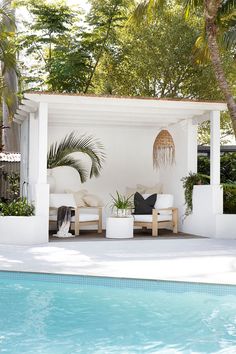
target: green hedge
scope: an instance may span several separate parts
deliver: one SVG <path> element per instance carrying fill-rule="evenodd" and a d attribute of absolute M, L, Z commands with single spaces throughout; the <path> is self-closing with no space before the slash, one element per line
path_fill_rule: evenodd
<path fill-rule="evenodd" d="M 224 214 L 236 214 L 236 153 L 228 153 L 221 156 L 221 183 L 223 184 L 224 198 L 223 196 L 224 204 Z M 208 175 L 210 174 L 210 161 L 208 157 L 202 156 L 198 156 L 198 173 Z"/>
<path fill-rule="evenodd" d="M 224 196 L 224 200 L 223 198 L 224 204 L 224 213 L 227 214 L 236 214 L 236 184 L 223 184 Z"/>

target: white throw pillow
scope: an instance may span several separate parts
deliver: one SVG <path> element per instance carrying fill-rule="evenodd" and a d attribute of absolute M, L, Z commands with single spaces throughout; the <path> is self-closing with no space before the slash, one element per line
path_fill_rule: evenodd
<path fill-rule="evenodd" d="M 82 197 L 84 204 L 85 202 L 85 205 L 92 207 L 99 207 L 104 205 L 103 201 L 96 195 L 90 194 L 85 195 L 83 198 Z"/>

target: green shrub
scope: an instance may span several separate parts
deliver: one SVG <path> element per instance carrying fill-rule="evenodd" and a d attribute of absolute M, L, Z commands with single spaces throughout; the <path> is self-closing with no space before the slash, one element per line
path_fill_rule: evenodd
<path fill-rule="evenodd" d="M 26 198 L 24 198 L 8 203 L 0 203 L 0 215 L 3 216 L 30 216 L 34 215 L 34 206 L 28 202 Z"/>
<path fill-rule="evenodd" d="M 224 213 L 227 214 L 236 214 L 236 184 L 223 184 L 224 198 L 223 196 L 224 209 Z"/>

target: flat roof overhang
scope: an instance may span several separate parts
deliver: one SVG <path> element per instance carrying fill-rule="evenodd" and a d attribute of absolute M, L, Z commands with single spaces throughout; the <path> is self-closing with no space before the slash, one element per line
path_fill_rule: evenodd
<path fill-rule="evenodd" d="M 152 127 L 167 127 L 185 120 L 190 119 L 199 122 L 210 119 L 210 111 L 224 111 L 228 109 L 225 102 L 199 101 L 180 99 L 162 99 L 152 98 L 134 97 L 102 96 L 75 94 L 65 94 L 45 92 L 30 92 L 24 94 L 24 98 L 15 116 L 15 121 L 22 121 L 31 112 L 36 112 L 40 103 L 48 103 L 48 117 L 49 125 L 61 125 L 66 124 L 71 126 L 92 124 L 97 125 L 116 125 L 129 126 Z"/>

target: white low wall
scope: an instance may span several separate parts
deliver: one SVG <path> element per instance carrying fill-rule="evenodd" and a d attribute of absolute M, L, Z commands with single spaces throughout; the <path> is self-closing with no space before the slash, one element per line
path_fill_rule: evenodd
<path fill-rule="evenodd" d="M 44 217 L 32 216 L 0 216 L 0 244 L 13 244 L 20 245 L 35 244 L 39 244 L 48 242 L 48 235 L 44 232 L 45 228 L 45 222 L 46 222 Z"/>
<path fill-rule="evenodd" d="M 234 214 L 224 214 L 222 215 L 217 215 L 216 218 L 216 236 L 217 238 L 228 239 L 236 239 L 236 215 Z"/>
<path fill-rule="evenodd" d="M 236 237 L 236 215 L 231 215 L 223 214 L 223 190 L 221 186 L 205 185 L 200 185 L 198 186 L 194 186 L 193 193 L 193 211 L 191 215 L 187 216 L 183 222 L 183 226 L 182 228 L 184 232 L 206 237 L 231 239 Z"/>

